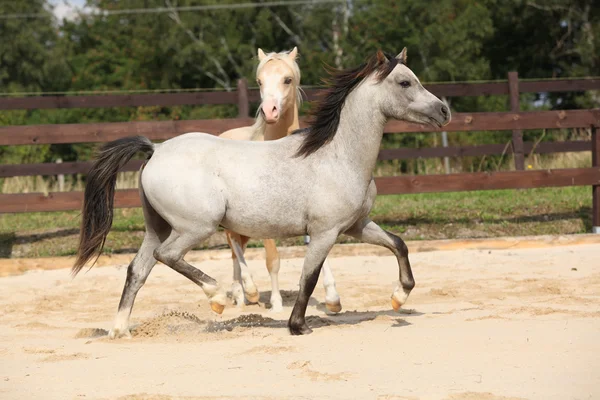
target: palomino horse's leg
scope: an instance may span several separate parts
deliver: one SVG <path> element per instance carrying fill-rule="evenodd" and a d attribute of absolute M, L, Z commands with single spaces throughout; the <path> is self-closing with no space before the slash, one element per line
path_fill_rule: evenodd
<path fill-rule="evenodd" d="M 298 296 L 291 314 L 288 324 L 291 335 L 302 335 L 311 333 L 312 331 L 307 325 L 305 319 L 305 315 L 308 302 L 318 280 L 321 268 L 330 250 L 335 243 L 338 233 L 329 231 L 322 234 L 313 236 L 309 245 L 308 245 L 303 267 L 302 275 L 300 281 Z"/>
<path fill-rule="evenodd" d="M 204 234 L 197 233 L 193 234 L 180 234 L 173 230 L 169 236 L 158 248 L 153 251 L 154 258 L 183 275 L 201 287 L 208 298 L 212 310 L 219 314 L 223 312 L 226 302 L 226 294 L 218 284 L 217 281 L 200 270 L 187 263 L 183 258 L 185 255 L 193 246 L 202 241 L 214 233 L 214 231 L 205 232 Z"/>
<path fill-rule="evenodd" d="M 119 305 L 117 314 L 113 328 L 109 331 L 109 337 L 112 339 L 122 336 L 131 337 L 129 329 L 129 320 L 136 296 L 138 292 L 144 284 L 153 267 L 156 263 L 156 259 L 153 256 L 154 249 L 160 245 L 159 239 L 152 233 L 146 233 L 144 240 L 137 254 L 128 267 L 126 282 L 123 291 Z"/>
<path fill-rule="evenodd" d="M 328 260 L 325 260 L 321 271 L 321 275 L 323 280 L 323 284 L 325 291 L 325 302 L 327 310 L 332 313 L 339 313 L 342 309 L 341 301 L 336 289 L 335 282 Z"/>
<path fill-rule="evenodd" d="M 243 236 L 232 232 L 228 232 L 228 241 L 232 250 L 232 253 L 234 272 L 232 288 L 232 292 L 234 300 L 238 306 L 244 306 L 244 294 L 249 303 L 257 303 L 259 299 L 259 293 L 256 286 L 253 281 L 252 277 L 244 257 L 244 253 L 249 237 Z"/>
<path fill-rule="evenodd" d="M 226 230 L 226 237 L 232 253 L 233 269 L 232 294 L 233 301 L 236 305 L 241 306 L 244 304 L 244 295 L 242 283 L 241 278 L 241 269 L 240 264 L 233 247 L 234 245 L 232 236 L 237 236 L 239 241 L 241 240 L 237 234 Z"/>
<path fill-rule="evenodd" d="M 281 312 L 283 309 L 283 303 L 279 288 L 278 274 L 280 269 L 280 258 L 274 239 L 265 239 L 263 242 L 266 253 L 266 263 L 267 269 L 270 275 L 272 288 L 270 301 L 271 307 L 271 312 Z"/>
<path fill-rule="evenodd" d="M 399 266 L 399 282 L 392 295 L 392 307 L 397 311 L 406 301 L 415 284 L 408 256 L 408 248 L 401 238 L 391 233 L 384 230 L 371 220 L 367 218 L 358 222 L 349 230 L 344 233 L 348 235 L 370 244 L 379 245 L 388 248 L 396 255 Z"/>
<path fill-rule="evenodd" d="M 265 239 L 263 242 L 266 252 L 266 263 L 271 279 L 272 288 L 271 297 L 271 312 L 279 312 L 283 310 L 282 299 L 279 288 L 278 275 L 280 268 L 280 258 L 274 239 Z M 335 281 L 328 261 L 326 259 L 321 270 L 321 275 L 325 291 L 325 301 L 327 310 L 332 313 L 339 313 L 342 308 L 339 296 L 335 286 Z"/>

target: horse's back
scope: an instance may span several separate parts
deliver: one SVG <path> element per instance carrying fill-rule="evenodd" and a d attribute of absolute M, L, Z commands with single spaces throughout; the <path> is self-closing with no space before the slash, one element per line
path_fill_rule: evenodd
<path fill-rule="evenodd" d="M 228 206 L 235 205 L 250 211 L 254 209 L 252 203 L 274 189 L 288 186 L 290 181 L 279 175 L 277 169 L 282 163 L 285 169 L 289 169 L 289 159 L 294 147 L 293 143 L 257 142 L 245 142 L 219 138 L 208 134 L 194 132 L 181 135 L 157 145 L 154 153 L 146 165 L 141 178 L 145 195 L 152 206 L 168 221 L 172 219 L 183 220 L 202 219 L 221 220 Z"/>

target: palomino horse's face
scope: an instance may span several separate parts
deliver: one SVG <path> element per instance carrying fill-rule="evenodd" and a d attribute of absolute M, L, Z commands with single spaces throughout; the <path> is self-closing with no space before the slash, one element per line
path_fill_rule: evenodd
<path fill-rule="evenodd" d="M 295 64 L 295 60 L 297 55 L 297 48 L 294 48 L 290 53 L 282 55 L 280 54 L 280 58 L 273 58 L 269 59 L 261 66 L 257 72 L 257 83 L 259 86 L 262 100 L 261 107 L 261 111 L 267 124 L 274 124 L 292 107 L 296 107 L 297 86 L 299 78 L 291 66 Z M 269 57 L 259 48 L 258 53 L 259 61 L 263 62 Z"/>
<path fill-rule="evenodd" d="M 392 71 L 380 84 L 386 89 L 382 91 L 381 106 L 387 117 L 405 121 L 431 125 L 438 127 L 448 124 L 450 122 L 451 114 L 448 106 L 435 96 L 424 88 L 417 77 L 406 65 L 406 48 L 404 48 L 401 53 L 396 56 L 398 63 Z"/>

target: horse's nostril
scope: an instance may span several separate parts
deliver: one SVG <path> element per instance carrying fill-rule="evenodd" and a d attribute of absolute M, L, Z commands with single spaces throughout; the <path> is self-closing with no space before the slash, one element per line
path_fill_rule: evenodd
<path fill-rule="evenodd" d="M 442 106 L 441 111 L 441 113 L 445 116 L 449 115 L 448 114 L 448 108 L 446 106 Z"/>

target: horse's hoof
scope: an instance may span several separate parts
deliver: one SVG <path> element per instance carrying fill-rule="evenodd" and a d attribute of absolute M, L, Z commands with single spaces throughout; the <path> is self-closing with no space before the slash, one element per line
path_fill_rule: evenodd
<path fill-rule="evenodd" d="M 111 339 L 117 339 L 122 337 L 127 339 L 131 339 L 132 337 L 131 332 L 127 329 L 121 330 L 123 329 L 114 328 L 109 331 L 108 336 Z"/>
<path fill-rule="evenodd" d="M 246 293 L 246 298 L 249 304 L 257 304 L 259 301 L 260 295 L 258 291 L 254 293 Z"/>
<path fill-rule="evenodd" d="M 291 335 L 296 335 L 294 336 L 301 335 L 306 335 L 312 333 L 312 328 L 311 330 L 305 322 L 301 324 L 295 324 L 289 323 L 288 325 Z"/>
<path fill-rule="evenodd" d="M 271 302 L 270 305 L 271 305 L 269 311 L 271 313 L 279 313 L 283 312 L 283 307 L 281 303 L 275 303 Z"/>
<path fill-rule="evenodd" d="M 331 313 L 337 314 L 337 313 L 341 312 L 342 308 L 341 302 L 337 301 L 339 302 L 331 303 L 326 302 L 326 309 Z"/>
<path fill-rule="evenodd" d="M 398 311 L 406 302 L 410 293 L 410 290 L 403 289 L 401 288 L 397 288 L 392 295 L 391 300 L 394 311 Z"/>
<path fill-rule="evenodd" d="M 402 305 L 396 298 L 392 297 L 391 302 L 392 303 L 392 307 L 396 312 L 400 309 Z"/>
<path fill-rule="evenodd" d="M 212 311 L 219 315 L 223 313 L 225 306 L 225 305 L 219 303 L 213 302 L 210 303 L 210 304 Z"/>

